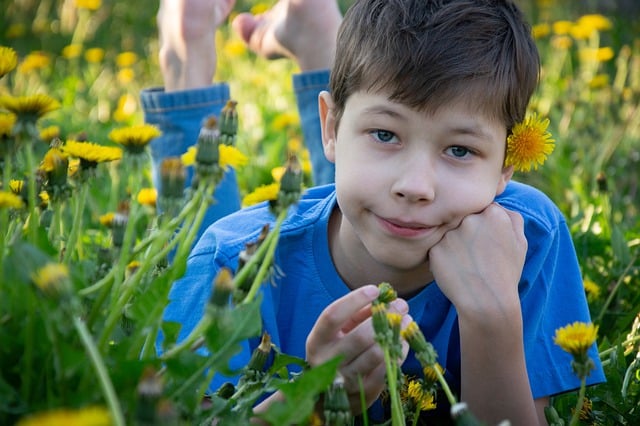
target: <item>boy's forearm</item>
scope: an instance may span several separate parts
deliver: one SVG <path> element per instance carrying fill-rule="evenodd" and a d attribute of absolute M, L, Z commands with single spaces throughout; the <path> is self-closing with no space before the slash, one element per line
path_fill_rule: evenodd
<path fill-rule="evenodd" d="M 519 311 L 507 317 L 481 319 L 461 316 L 459 322 L 461 345 L 461 399 L 468 404 L 472 412 L 481 420 L 490 424 L 496 424 L 503 420 L 508 420 L 514 425 L 539 425 L 538 417 L 529 382 L 525 363 L 521 315 Z"/>

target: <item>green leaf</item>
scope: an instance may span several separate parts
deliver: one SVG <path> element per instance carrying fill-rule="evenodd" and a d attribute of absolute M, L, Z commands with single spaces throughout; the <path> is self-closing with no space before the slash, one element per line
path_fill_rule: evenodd
<path fill-rule="evenodd" d="M 284 401 L 280 402 L 274 402 L 265 413 L 259 416 L 270 424 L 284 425 L 299 424 L 310 416 L 320 394 L 326 390 L 332 383 L 336 375 L 341 358 L 335 358 L 325 363 L 305 371 L 293 381 L 277 386 L 284 395 Z"/>

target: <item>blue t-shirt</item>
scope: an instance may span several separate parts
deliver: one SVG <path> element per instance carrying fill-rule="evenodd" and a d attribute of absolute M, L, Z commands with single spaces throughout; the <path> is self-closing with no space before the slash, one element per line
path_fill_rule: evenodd
<path fill-rule="evenodd" d="M 580 382 L 571 369 L 571 357 L 553 342 L 555 330 L 575 321 L 590 322 L 590 316 L 572 240 L 561 212 L 543 193 L 529 186 L 511 181 L 496 201 L 505 208 L 518 212 L 523 216 L 528 249 L 519 287 L 524 327 L 524 343 L 527 369 L 534 398 L 556 394 L 580 387 Z M 325 307 L 350 291 L 338 273 L 331 259 L 328 240 L 328 224 L 331 213 L 336 206 L 334 184 L 308 189 L 283 224 L 274 262 L 281 272 L 272 277 L 272 284 L 264 285 L 262 308 L 264 331 L 269 333 L 274 344 L 284 353 L 304 358 L 306 339 L 316 320 Z M 174 284 L 164 320 L 182 323 L 180 339 L 184 338 L 199 321 L 210 295 L 212 279 L 223 265 L 236 270 L 239 255 L 246 243 L 255 241 L 263 225 L 275 221 L 265 202 L 221 219 L 208 228 L 190 255 L 185 276 Z M 437 351 L 439 363 L 444 367 L 449 384 L 459 395 L 460 377 L 460 346 L 456 310 L 434 282 L 425 282 L 425 287 L 408 300 L 411 315 Z M 597 366 L 588 379 L 589 384 L 605 381 L 595 344 L 589 351 Z M 232 368 L 241 368 L 249 359 L 256 341 L 246 343 L 242 353 L 234 358 Z M 402 367 L 406 374 L 419 376 L 422 369 L 411 352 Z M 218 376 L 212 383 L 212 391 L 229 378 Z"/>

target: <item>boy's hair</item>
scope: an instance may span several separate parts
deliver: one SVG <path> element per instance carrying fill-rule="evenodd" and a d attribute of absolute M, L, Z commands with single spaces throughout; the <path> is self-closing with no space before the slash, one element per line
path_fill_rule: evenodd
<path fill-rule="evenodd" d="M 390 95 L 390 99 L 413 108 L 433 113 L 440 107 L 452 101 L 462 101 L 493 119 L 502 120 L 509 133 L 513 125 L 524 118 L 529 100 L 538 82 L 540 64 L 539 55 L 530 29 L 517 6 L 507 0 L 356 0 L 346 13 L 338 35 L 335 62 L 331 74 L 330 89 L 335 102 L 337 121 L 341 118 L 347 98 L 358 91 L 384 91 Z"/>

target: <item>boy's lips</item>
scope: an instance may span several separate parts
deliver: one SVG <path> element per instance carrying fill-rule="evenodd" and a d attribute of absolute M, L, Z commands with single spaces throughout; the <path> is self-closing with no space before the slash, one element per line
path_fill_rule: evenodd
<path fill-rule="evenodd" d="M 388 218 L 377 216 L 379 222 L 386 231 L 394 235 L 404 237 L 415 237 L 422 236 L 432 231 L 437 226 L 432 226 L 417 222 L 398 219 Z"/>

